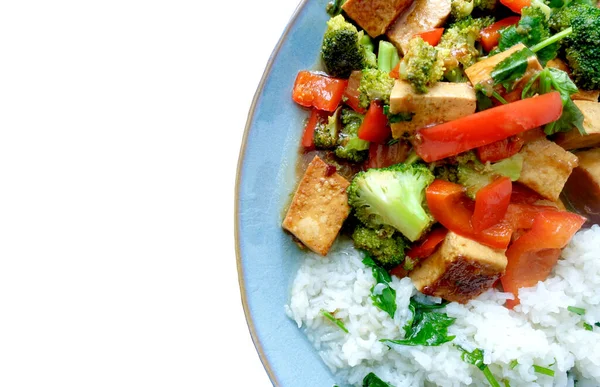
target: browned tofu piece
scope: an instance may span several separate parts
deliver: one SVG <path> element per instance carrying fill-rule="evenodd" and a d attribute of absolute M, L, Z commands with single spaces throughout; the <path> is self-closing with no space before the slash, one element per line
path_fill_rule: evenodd
<path fill-rule="evenodd" d="M 479 83 L 488 83 L 492 81 L 491 73 L 495 66 L 514 53 L 527 47 L 521 43 L 518 44 L 505 51 L 482 60 L 464 70 L 472 85 L 476 85 Z M 524 83 L 535 73 L 543 69 L 541 65 L 535 56 L 528 58 L 528 67 L 526 73 L 519 82 L 519 84 Z"/>
<path fill-rule="evenodd" d="M 584 90 L 579 90 L 579 91 L 571 96 L 571 99 L 575 101 L 576 100 L 581 100 L 585 101 L 598 102 L 600 97 L 600 91 L 598 90 L 590 90 L 592 91 Z"/>
<path fill-rule="evenodd" d="M 447 300 L 464 303 L 476 297 L 491 287 L 504 273 L 507 263 L 507 259 L 505 255 L 505 250 L 491 248 L 449 231 L 447 236 L 435 253 L 425 260 L 414 270 L 409 275 L 416 288 L 424 294 L 440 297 Z"/>
<path fill-rule="evenodd" d="M 316 155 L 309 165 L 296 191 L 283 223 L 283 228 L 291 233 L 307 247 L 317 253 L 324 255 L 328 253 L 350 211 L 346 190 L 350 183 L 336 172 L 334 167 L 330 166 Z"/>
<path fill-rule="evenodd" d="M 474 89 L 467 83 L 459 83 L 439 82 L 429 88 L 429 92 L 425 94 L 416 93 L 410 83 L 403 81 L 396 81 L 391 93 L 390 104 L 390 113 L 410 112 L 414 114 L 411 121 L 391 124 L 393 137 L 398 138 L 406 134 L 410 135 L 420 128 L 457 119 L 474 113 L 476 109 L 476 97 Z"/>
<path fill-rule="evenodd" d="M 577 100 L 573 102 L 581 111 L 583 113 L 584 119 L 583 125 L 587 135 L 581 135 L 576 127 L 569 132 L 556 134 L 555 142 L 562 147 L 567 150 L 600 146 L 600 103 L 581 100 Z"/>
<path fill-rule="evenodd" d="M 342 7 L 346 14 L 353 20 L 372 37 L 376 37 L 385 33 L 389 26 L 398 16 L 401 12 L 411 5 L 412 0 L 347 0 Z"/>
<path fill-rule="evenodd" d="M 451 0 L 415 0 L 409 8 L 401 14 L 391 26 L 387 32 L 388 39 L 404 54 L 406 50 L 409 40 L 416 34 L 430 30 L 443 25 L 449 16 L 451 9 Z"/>
<path fill-rule="evenodd" d="M 568 73 L 570 73 L 570 70 L 567 64 L 562 60 L 558 58 L 554 58 L 546 63 L 546 67 L 558 69 Z"/>
<path fill-rule="evenodd" d="M 551 141 L 545 138 L 542 138 L 526 143 L 520 152 L 523 156 L 523 165 L 520 177 L 518 181 L 537 192 L 546 199 L 557 202 L 564 185 L 573 170 L 578 164 L 577 156 L 565 150 Z"/>
<path fill-rule="evenodd" d="M 573 172 L 567 181 L 564 188 L 564 195 L 569 205 L 575 210 L 587 218 L 590 223 L 595 224 L 600 223 L 600 148 L 593 149 L 576 153 L 579 160 L 579 166 L 573 170 Z"/>

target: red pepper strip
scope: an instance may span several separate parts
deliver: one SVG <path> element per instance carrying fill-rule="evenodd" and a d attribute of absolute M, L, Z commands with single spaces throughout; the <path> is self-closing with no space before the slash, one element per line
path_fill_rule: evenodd
<path fill-rule="evenodd" d="M 347 80 L 332 78 L 307 71 L 300 71 L 297 76 L 292 95 L 294 101 L 299 104 L 306 107 L 313 107 L 317 109 L 332 112 L 337 108 L 342 99 L 343 94 L 348 82 Z"/>
<path fill-rule="evenodd" d="M 531 230 L 525 233 L 510 246 L 506 253 L 508 264 L 504 275 L 501 280 L 504 291 L 510 292 L 515 296 L 515 300 L 507 300 L 506 306 L 511 309 L 520 303 L 518 296 L 518 288 L 530 287 L 547 278 L 558 259 L 561 249 L 565 247 L 574 235 L 586 221 L 583 217 L 566 211 L 545 211 L 536 215 Z"/>
<path fill-rule="evenodd" d="M 365 169 L 374 168 L 382 168 L 403 162 L 407 157 L 409 150 L 409 145 L 403 141 L 399 141 L 392 145 L 371 143 L 369 149 L 369 157 L 365 165 Z"/>
<path fill-rule="evenodd" d="M 423 241 L 420 245 L 412 247 L 411 249 L 406 252 L 406 257 L 407 256 L 413 259 L 423 259 L 428 257 L 433 254 L 437 247 L 445 238 L 448 232 L 448 230 L 444 228 L 438 228 L 434 229 L 426 235 Z"/>
<path fill-rule="evenodd" d="M 389 126 L 387 117 L 384 113 L 383 108 L 378 102 L 372 101 L 360 127 L 358 130 L 358 136 L 360 139 L 377 143 L 384 143 L 391 135 L 391 130 Z"/>
<path fill-rule="evenodd" d="M 391 78 L 398 79 L 399 79 L 399 75 L 400 61 L 392 70 L 389 74 Z"/>
<path fill-rule="evenodd" d="M 482 46 L 485 51 L 489 52 L 497 46 L 499 42 L 500 36 L 500 30 L 509 26 L 514 25 L 518 23 L 521 17 L 516 16 L 512 16 L 500 20 L 489 26 L 485 28 L 480 31 L 481 41 Z"/>
<path fill-rule="evenodd" d="M 479 159 L 482 163 L 499 161 L 511 157 L 520 151 L 525 142 L 521 136 L 517 135 L 477 148 L 477 154 Z"/>
<path fill-rule="evenodd" d="M 535 218 L 539 213 L 547 211 L 556 211 L 556 207 L 544 206 L 539 206 L 530 204 L 518 203 L 510 203 L 507 209 L 504 221 L 514 230 L 531 229 Z"/>
<path fill-rule="evenodd" d="M 512 187 L 512 183 L 509 177 L 501 177 L 479 190 L 476 195 L 475 204 L 475 209 L 471 221 L 474 231 L 479 232 L 497 224 L 504 219 L 510 202 Z"/>
<path fill-rule="evenodd" d="M 353 71 L 348 79 L 348 83 L 343 95 L 345 103 L 358 113 L 365 114 L 367 110 L 360 106 L 359 95 L 360 95 L 359 88 L 362 75 L 362 71 Z"/>
<path fill-rule="evenodd" d="M 516 13 L 520 14 L 522 8 L 527 7 L 531 5 L 531 1 L 529 0 L 500 0 L 500 3 L 507 7 L 512 11 Z"/>
<path fill-rule="evenodd" d="M 511 196 L 511 203 L 524 204 L 533 204 L 538 201 L 543 199 L 543 197 L 535 191 L 526 186 L 518 182 L 513 184 L 513 188 Z"/>
<path fill-rule="evenodd" d="M 304 133 L 302 138 L 301 145 L 308 150 L 314 149 L 314 140 L 313 138 L 315 129 L 319 123 L 323 122 L 327 114 L 324 112 L 312 108 L 310 116 L 305 126 Z"/>
<path fill-rule="evenodd" d="M 416 34 L 415 36 L 419 36 L 420 37 L 426 42 L 432 46 L 436 46 L 439 42 L 444 31 L 444 28 L 434 28 L 434 29 Z"/>
<path fill-rule="evenodd" d="M 469 150 L 496 142 L 556 120 L 562 115 L 562 102 L 559 92 L 552 92 L 543 95 L 518 101 L 488 109 L 462 118 L 432 127 L 422 129 L 417 132 L 416 152 L 425 162 L 432 162 L 464 152 Z"/>
<path fill-rule="evenodd" d="M 510 242 L 512 230 L 506 222 L 501 222 L 489 228 L 478 232 L 473 229 L 471 222 L 473 211 L 470 207 L 472 206 L 472 201 L 466 196 L 464 187 L 460 185 L 442 180 L 437 179 L 426 189 L 426 198 L 429 209 L 434 218 L 445 227 L 449 230 L 467 238 L 471 239 L 493 248 L 505 249 Z"/>

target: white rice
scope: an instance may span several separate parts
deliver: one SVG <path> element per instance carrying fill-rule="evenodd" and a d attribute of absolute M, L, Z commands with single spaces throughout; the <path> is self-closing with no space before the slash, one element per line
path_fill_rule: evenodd
<path fill-rule="evenodd" d="M 506 380 L 513 386 L 572 386 L 576 378 L 579 386 L 600 386 L 600 327 L 594 326 L 593 331 L 585 330 L 583 323 L 593 325 L 600 320 L 600 227 L 596 225 L 575 235 L 548 279 L 520 292 L 521 304 L 512 312 L 503 306 L 504 301 L 513 295 L 491 290 L 465 305 L 450 303 L 441 311 L 457 319 L 448 332 L 456 337 L 453 341 L 437 347 L 397 346 L 392 349 L 378 340 L 403 338 L 403 325 L 410 316 L 407 308 L 410 298 L 417 293 L 410 279 L 393 279 L 391 285 L 396 291 L 397 311 L 393 319 L 371 303 L 370 290 L 375 283 L 371 270 L 362 263 L 362 257 L 349 240 L 340 240 L 326 259 L 310 253 L 305 257 L 293 283 L 290 302 L 285 308 L 287 314 L 306 334 L 324 361 L 342 385 L 361 386 L 364 376 L 372 372 L 393 386 L 438 386 L 489 385 L 480 369 L 462 361 L 457 344 L 468 350 L 479 348 L 484 351 L 484 361 L 501 384 Z M 345 332 L 322 315 L 324 309 L 343 322 L 349 333 Z M 533 364 L 554 370 L 554 377 L 535 373 Z M 566 309 L 570 306 L 586 309 L 583 317 Z M 518 365 L 511 370 L 510 364 L 517 359 Z M 429 298 L 437 303 L 441 299 Z"/>

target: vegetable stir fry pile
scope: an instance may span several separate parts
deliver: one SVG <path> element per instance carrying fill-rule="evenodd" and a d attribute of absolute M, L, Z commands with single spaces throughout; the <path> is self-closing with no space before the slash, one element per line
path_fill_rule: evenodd
<path fill-rule="evenodd" d="M 350 236 L 367 257 L 366 265 L 383 272 L 380 276 L 383 290 L 386 275 L 409 276 L 420 292 L 463 304 L 495 286 L 515 296 L 505 304 L 509 309 L 519 304 L 518 291 L 547 278 L 567 243 L 583 225 L 600 222 L 600 44 L 600 11 L 592 1 L 570 0 L 394 0 L 334 0 L 326 7 L 330 16 L 321 45 L 322 71 L 299 71 L 291 95 L 295 102 L 309 111 L 301 143 L 301 152 L 311 159 L 298 186 L 283 225 L 299 244 L 325 256 L 340 233 Z M 380 293 L 377 301 L 384 306 L 387 295 Z M 476 353 L 465 352 L 465 357 L 474 360 Z M 370 385 L 380 385 L 371 376 Z"/>

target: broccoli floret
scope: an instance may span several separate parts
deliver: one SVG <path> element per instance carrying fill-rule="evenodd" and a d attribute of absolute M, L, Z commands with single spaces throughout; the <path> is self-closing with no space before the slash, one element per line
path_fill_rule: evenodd
<path fill-rule="evenodd" d="M 374 168 L 358 173 L 353 179 L 348 189 L 348 201 L 358 219 L 368 227 L 376 229 L 384 227 L 391 227 L 401 233 L 411 241 L 416 241 L 430 228 L 434 221 L 432 217 L 424 207 L 425 189 L 433 182 L 434 177 L 430 170 L 424 164 L 404 164 L 400 163 L 386 168 Z"/>
<path fill-rule="evenodd" d="M 367 58 L 368 49 L 363 43 L 364 31 L 358 31 L 356 27 L 350 23 L 346 21 L 342 15 L 337 15 L 328 21 L 321 48 L 321 55 L 328 73 L 335 77 L 347 78 L 353 70 L 360 70 L 368 66 L 373 64 L 373 58 Z"/>
<path fill-rule="evenodd" d="M 390 269 L 402 263 L 405 257 L 405 250 L 406 246 L 403 237 L 397 232 L 389 232 L 384 229 L 377 230 L 358 225 L 353 232 L 352 237 L 355 247 L 367 251 L 377 262 L 381 266 L 386 269 Z"/>
<path fill-rule="evenodd" d="M 591 7 L 585 4 L 578 4 L 566 7 L 565 7 L 556 11 L 549 20 L 549 26 L 553 31 L 558 32 L 570 27 L 572 22 L 577 16 L 590 14 L 595 7 Z"/>
<path fill-rule="evenodd" d="M 452 0 L 451 5 L 451 13 L 454 19 L 459 20 L 470 16 L 475 8 L 485 11 L 490 11 L 494 10 L 497 4 L 497 0 Z"/>
<path fill-rule="evenodd" d="M 474 199 L 478 191 L 485 186 L 489 184 L 496 178 L 500 176 L 504 176 L 508 177 L 513 181 L 517 181 L 520 176 L 523 164 L 523 157 L 520 153 L 513 156 L 492 164 L 483 164 L 477 161 L 464 162 L 458 165 L 457 170 L 458 183 L 466 187 L 468 196 Z"/>
<path fill-rule="evenodd" d="M 367 108 L 372 100 L 378 100 L 385 104 L 389 105 L 391 92 L 394 85 L 394 79 L 389 76 L 389 73 L 378 69 L 366 69 L 362 71 L 362 75 L 358 89 L 359 93 L 359 102 L 361 107 Z"/>
<path fill-rule="evenodd" d="M 381 40 L 379 44 L 377 62 L 377 68 L 388 73 L 395 67 L 400 60 L 400 57 L 396 48 L 392 43 L 382 40 Z"/>
<path fill-rule="evenodd" d="M 341 113 L 341 119 L 343 127 L 338 137 L 338 145 L 335 151 L 336 156 L 347 160 L 353 162 L 359 163 L 364 161 L 368 156 L 369 142 L 358 138 L 358 130 L 362 123 L 364 116 L 350 109 L 343 109 Z"/>
<path fill-rule="evenodd" d="M 587 90 L 600 89 L 600 9 L 594 7 L 581 5 L 586 8 L 581 10 L 581 14 L 575 17 L 571 21 L 572 32 L 566 39 L 565 43 L 566 47 L 565 51 L 567 60 L 572 72 L 572 76 L 575 82 L 578 87 Z"/>
<path fill-rule="evenodd" d="M 314 142 L 316 147 L 320 149 L 331 149 L 336 147 L 338 142 L 338 136 L 340 132 L 341 128 L 341 108 L 339 108 L 328 118 L 328 122 L 323 124 L 316 127 L 313 136 Z"/>
<path fill-rule="evenodd" d="M 438 45 L 438 49 L 444 58 L 445 68 L 445 76 L 448 80 L 455 81 L 463 80 L 464 75 L 463 70 L 475 63 L 481 54 L 479 48 L 475 45 L 480 39 L 480 31 L 494 23 L 493 17 L 474 18 L 468 17 L 453 24 L 445 31 Z"/>
<path fill-rule="evenodd" d="M 364 68 L 376 68 L 378 65 L 378 59 L 374 51 L 374 46 L 371 39 L 368 35 L 363 33 L 359 43 L 364 47 L 365 57 L 365 61 Z"/>
<path fill-rule="evenodd" d="M 437 82 L 442 79 L 444 72 L 444 65 L 443 56 L 439 54 L 438 50 L 425 41 L 420 37 L 415 37 L 409 41 L 407 51 L 404 57 L 400 63 L 400 69 L 399 73 L 401 78 L 411 83 L 416 92 L 421 93 L 427 93 L 429 87 L 433 86 Z"/>

